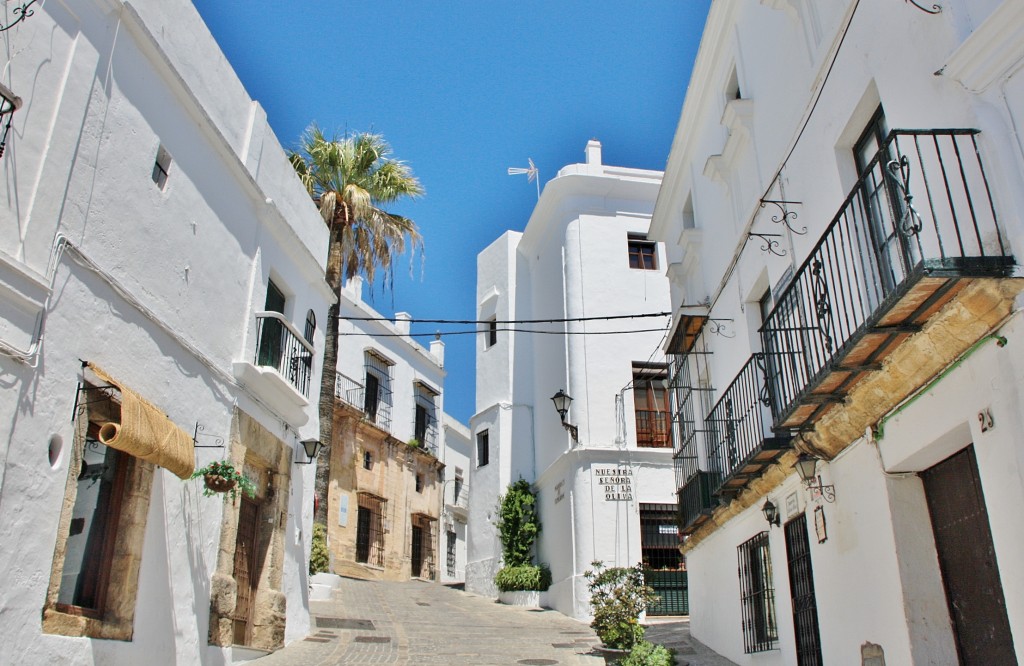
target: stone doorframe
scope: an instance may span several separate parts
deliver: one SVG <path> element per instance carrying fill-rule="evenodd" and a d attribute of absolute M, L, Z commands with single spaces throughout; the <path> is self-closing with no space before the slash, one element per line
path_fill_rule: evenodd
<path fill-rule="evenodd" d="M 236 466 L 242 466 L 246 474 L 256 482 L 258 494 L 255 500 L 260 506 L 257 552 L 258 565 L 255 573 L 259 580 L 253 603 L 249 647 L 272 651 L 283 647 L 286 621 L 286 597 L 281 590 L 291 468 L 292 449 L 243 411 L 235 408 L 232 419 L 229 458 Z M 237 585 L 234 576 L 235 549 L 241 500 L 233 501 L 225 494 L 216 570 L 211 579 L 210 620 L 209 642 L 213 645 L 227 647 L 233 644 Z"/>

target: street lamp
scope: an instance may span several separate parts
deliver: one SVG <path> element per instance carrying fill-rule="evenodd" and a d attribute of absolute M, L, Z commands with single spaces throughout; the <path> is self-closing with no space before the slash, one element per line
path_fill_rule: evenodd
<path fill-rule="evenodd" d="M 577 426 L 567 422 L 568 410 L 574 398 L 565 393 L 564 389 L 560 389 L 551 399 L 559 415 L 562 425 L 570 434 L 574 442 L 578 442 L 578 430 Z"/>
<path fill-rule="evenodd" d="M 295 464 L 311 464 L 323 447 L 323 445 L 319 440 L 313 439 L 308 439 L 301 442 L 304 451 L 308 459 L 307 461 L 298 460 Z"/>
<path fill-rule="evenodd" d="M 816 475 L 816 469 L 817 459 L 803 452 L 796 461 L 795 466 L 798 476 L 813 496 L 817 495 L 823 497 L 827 502 L 831 503 L 835 501 L 835 490 L 834 485 L 823 485 L 820 475 Z"/>

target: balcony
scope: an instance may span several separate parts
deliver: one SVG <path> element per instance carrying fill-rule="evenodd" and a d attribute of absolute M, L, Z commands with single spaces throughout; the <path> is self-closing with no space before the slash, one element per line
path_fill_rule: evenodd
<path fill-rule="evenodd" d="M 468 515 L 469 486 L 460 480 L 460 477 L 445 483 L 444 504 L 449 510 L 465 519 Z"/>
<path fill-rule="evenodd" d="M 675 417 L 675 441 L 677 445 L 674 449 L 673 457 L 680 517 L 680 531 L 683 536 L 691 534 L 711 517 L 712 510 L 718 503 L 711 493 L 716 475 L 700 468 L 699 453 L 706 440 L 706 432 L 700 429 L 694 415 L 702 410 L 699 406 L 710 394 L 710 389 L 693 386 L 690 376 L 689 360 L 686 355 L 674 355 L 670 385 L 677 411 Z"/>
<path fill-rule="evenodd" d="M 252 388 L 290 423 L 294 425 L 301 425 L 308 421 L 309 415 L 306 411 L 315 352 L 314 347 L 279 312 L 256 312 L 256 334 L 255 355 L 252 362 L 234 362 L 232 366 L 234 376 Z"/>
<path fill-rule="evenodd" d="M 373 388 L 368 392 L 363 384 L 341 373 L 336 373 L 335 394 L 339 400 L 362 413 L 362 418 L 389 433 L 391 429 L 392 393 L 385 384 L 377 382 L 373 383 Z"/>
<path fill-rule="evenodd" d="M 1014 262 L 997 222 L 995 207 L 979 151 L 976 130 L 894 130 L 866 168 L 826 230 L 780 296 L 761 329 L 770 389 L 768 393 L 775 429 L 809 432 L 858 389 L 858 418 L 844 426 L 845 443 L 893 407 L 981 337 L 1013 301 L 1008 292 L 1019 293 L 1022 281 L 1014 280 L 1010 290 L 998 286 L 1013 274 Z M 914 334 L 940 319 L 957 340 L 954 344 L 908 343 Z M 817 432 L 819 451 L 833 455 L 844 446 L 839 436 L 827 444 Z M 893 359 L 902 374 L 882 377 L 884 360 L 900 351 Z M 733 469 L 728 445 L 720 453 L 720 464 Z M 947 308 L 953 301 L 963 305 L 961 315 Z"/>
<path fill-rule="evenodd" d="M 766 378 L 764 354 L 754 354 L 747 362 L 710 412 L 706 419 L 709 466 L 714 479 L 712 493 L 730 500 L 762 473 L 790 447 L 790 437 L 776 435 L 771 429 L 771 401 Z"/>

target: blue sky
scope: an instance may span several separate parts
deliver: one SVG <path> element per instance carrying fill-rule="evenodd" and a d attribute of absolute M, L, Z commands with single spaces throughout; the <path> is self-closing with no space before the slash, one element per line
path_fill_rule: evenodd
<path fill-rule="evenodd" d="M 523 230 L 536 202 L 536 188 L 522 176 L 507 176 L 507 167 L 525 167 L 531 157 L 539 168 L 542 184 L 566 164 L 582 162 L 585 143 L 593 137 L 603 142 L 603 163 L 639 168 L 664 169 L 710 0 L 521 0 L 514 2 L 495 0 L 332 0 L 282 3 L 265 0 L 193 0 L 250 95 L 261 103 L 282 145 L 292 148 L 310 121 L 326 129 L 381 132 L 424 184 L 427 196 L 392 209 L 417 221 L 426 243 L 426 261 L 409 272 L 407 260 L 397 268 L 392 292 L 375 291 L 371 305 L 386 315 L 408 310 L 414 318 L 475 319 L 476 255 L 507 229 Z M 445 410 L 465 423 L 473 413 L 475 384 L 474 335 L 446 336 Z M 413 326 L 413 332 L 435 332 L 437 325 Z"/>

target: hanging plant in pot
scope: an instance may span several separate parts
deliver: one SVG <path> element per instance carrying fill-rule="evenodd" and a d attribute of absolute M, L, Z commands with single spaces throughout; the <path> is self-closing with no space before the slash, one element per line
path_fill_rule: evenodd
<path fill-rule="evenodd" d="M 208 497 L 221 493 L 228 493 L 234 501 L 239 490 L 249 497 L 255 497 L 256 493 L 255 485 L 246 477 L 228 460 L 215 461 L 202 468 L 196 470 L 192 475 L 193 479 L 202 477 L 204 481 L 204 488 L 203 495 Z"/>

